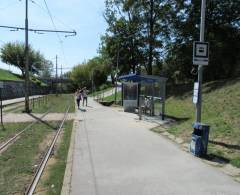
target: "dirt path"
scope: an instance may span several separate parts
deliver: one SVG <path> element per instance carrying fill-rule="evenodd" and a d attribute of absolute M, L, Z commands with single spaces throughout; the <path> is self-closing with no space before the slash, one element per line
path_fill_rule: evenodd
<path fill-rule="evenodd" d="M 9 123 L 26 122 L 31 122 L 37 120 L 37 118 L 39 118 L 44 114 L 36 114 L 34 113 L 30 115 L 31 114 L 17 113 L 9 113 L 4 116 L 3 117 L 3 122 L 5 123 Z M 64 113 L 49 113 L 48 115 L 44 117 L 44 121 L 58 121 L 63 119 L 64 115 Z M 67 117 L 67 120 L 71 120 L 74 119 L 74 113 L 69 113 Z"/>

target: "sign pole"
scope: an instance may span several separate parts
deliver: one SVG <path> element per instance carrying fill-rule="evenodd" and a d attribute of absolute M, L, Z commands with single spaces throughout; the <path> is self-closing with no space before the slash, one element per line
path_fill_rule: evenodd
<path fill-rule="evenodd" d="M 203 72 L 203 65 L 198 65 L 198 82 L 199 88 L 198 101 L 196 105 L 197 110 L 196 111 L 196 122 L 201 122 L 201 117 L 202 101 L 202 88 Z M 200 42 L 204 42 L 204 38 L 205 24 L 205 16 L 206 4 L 206 0 L 202 0 L 201 9 L 201 18 L 200 35 Z"/>

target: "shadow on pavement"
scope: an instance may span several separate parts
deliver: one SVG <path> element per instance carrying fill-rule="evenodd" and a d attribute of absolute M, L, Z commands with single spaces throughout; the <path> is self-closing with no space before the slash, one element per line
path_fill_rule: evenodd
<path fill-rule="evenodd" d="M 224 157 L 218 155 L 212 154 L 208 154 L 206 155 L 202 158 L 208 161 L 214 162 L 222 164 L 227 164 L 231 161 L 230 160 Z"/>
<path fill-rule="evenodd" d="M 80 108 L 79 109 L 80 111 L 84 112 L 88 111 L 86 109 Z"/>

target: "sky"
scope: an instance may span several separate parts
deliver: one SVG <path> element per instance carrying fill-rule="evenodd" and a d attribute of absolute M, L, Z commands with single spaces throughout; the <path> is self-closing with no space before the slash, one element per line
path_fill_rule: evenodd
<path fill-rule="evenodd" d="M 58 1 L 54 0 L 45 0 L 51 13 L 57 30 L 65 30 L 70 31 L 74 30 L 77 32 L 77 36 L 73 36 L 65 38 L 65 34 L 59 34 L 60 40 L 56 33 L 37 34 L 29 31 L 29 42 L 35 50 L 39 50 L 44 55 L 46 59 L 51 60 L 55 65 L 55 56 L 58 55 L 58 65 L 63 67 L 63 72 L 69 71 L 71 67 L 97 56 L 97 51 L 99 47 L 101 34 L 104 36 L 107 25 L 103 17 L 104 9 L 104 0 L 62 0 Z M 25 27 L 25 0 L 0 0 L 0 25 Z M 49 16 L 43 0 L 29 0 L 29 28 L 40 29 L 47 29 L 54 30 L 54 27 Z M 5 42 L 25 41 L 25 35 L 24 31 L 11 31 L 7 29 L 0 28 L 0 48 Z M 16 73 L 21 73 L 17 69 L 13 67 L 0 62 L 0 68 L 6 69 Z M 60 42 L 61 39 L 62 45 Z"/>

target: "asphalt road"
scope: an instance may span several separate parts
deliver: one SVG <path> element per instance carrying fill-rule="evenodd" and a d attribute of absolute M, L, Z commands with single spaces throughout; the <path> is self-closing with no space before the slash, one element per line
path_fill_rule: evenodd
<path fill-rule="evenodd" d="M 117 109 L 103 107 L 89 99 L 89 107 L 86 107 L 86 111 L 77 111 L 78 124 L 76 131 L 75 142 L 73 149 L 73 160 L 70 187 L 70 195 L 194 195 L 240 195 L 240 184 L 236 182 L 230 177 L 226 175 L 217 168 L 211 166 L 194 157 L 190 154 L 179 149 L 177 145 L 165 138 L 148 130 L 152 125 L 145 122 L 139 122 L 133 114 L 125 113 Z"/>

